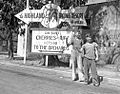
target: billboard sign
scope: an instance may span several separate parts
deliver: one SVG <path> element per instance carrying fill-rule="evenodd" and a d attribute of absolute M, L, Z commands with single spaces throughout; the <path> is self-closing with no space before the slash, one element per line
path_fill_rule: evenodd
<path fill-rule="evenodd" d="M 85 26 L 87 25 L 85 20 L 84 15 L 85 14 L 84 10 L 86 10 L 86 7 L 78 7 L 74 9 L 72 9 L 76 11 L 71 11 L 71 9 L 65 10 L 60 10 L 62 9 L 58 6 L 54 4 L 48 4 L 44 6 L 39 10 L 29 10 L 28 8 L 17 14 L 15 16 L 27 24 L 29 24 L 31 22 L 41 22 L 42 25 L 47 28 L 55 28 L 62 22 L 68 22 L 72 27 L 73 25 L 78 26 L 78 25 L 81 26 Z"/>
<path fill-rule="evenodd" d="M 32 52 L 44 53 L 49 54 L 49 53 L 52 54 L 52 53 L 55 54 L 70 54 L 71 50 L 67 47 L 66 40 L 67 39 L 71 36 L 71 32 L 69 31 L 70 32 L 66 31 L 51 31 L 53 30 L 49 31 L 45 31 L 33 30 L 32 33 Z"/>

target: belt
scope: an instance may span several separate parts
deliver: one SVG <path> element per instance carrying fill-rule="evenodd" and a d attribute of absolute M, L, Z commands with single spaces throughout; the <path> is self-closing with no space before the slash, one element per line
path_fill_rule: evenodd
<path fill-rule="evenodd" d="M 86 58 L 90 60 L 94 60 L 96 59 L 89 58 L 84 56 L 84 58 Z"/>

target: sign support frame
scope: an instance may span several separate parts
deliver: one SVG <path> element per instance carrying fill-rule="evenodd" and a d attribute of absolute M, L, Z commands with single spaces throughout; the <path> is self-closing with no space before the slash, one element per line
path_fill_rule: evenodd
<path fill-rule="evenodd" d="M 25 44 L 24 53 L 24 62 L 22 63 L 26 64 L 27 54 L 27 36 L 29 27 L 28 26 L 29 22 L 28 24 L 25 24 L 26 29 L 25 34 L 25 42 L 24 46 Z M 48 55 L 46 55 L 46 58 L 45 65 L 48 66 Z M 27 9 L 29 9 L 29 0 L 27 0 L 26 10 Z"/>
<path fill-rule="evenodd" d="M 27 36 L 28 32 L 27 34 L 28 30 L 28 26 L 29 25 L 25 24 L 26 29 L 25 27 L 26 31 L 25 29 L 25 41 L 24 46 L 25 44 L 24 49 L 24 64 L 26 64 L 27 54 Z"/>
<path fill-rule="evenodd" d="M 24 62 L 22 63 L 26 64 L 27 54 L 27 40 L 28 28 L 28 24 L 25 24 L 25 28 L 26 26 L 25 31 L 25 41 L 24 46 L 25 44 L 24 48 L 25 46 L 24 51 Z M 29 9 L 29 0 L 27 0 L 27 3 L 26 8 Z"/>
<path fill-rule="evenodd" d="M 45 66 L 48 67 L 48 62 L 49 64 L 48 60 L 48 57 L 50 56 L 46 55 L 45 58 L 46 56 L 45 61 Z"/>

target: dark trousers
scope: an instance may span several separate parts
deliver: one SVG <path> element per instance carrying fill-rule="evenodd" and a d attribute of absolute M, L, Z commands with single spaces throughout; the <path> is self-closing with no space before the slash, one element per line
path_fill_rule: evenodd
<path fill-rule="evenodd" d="M 91 70 L 92 78 L 92 79 L 96 79 L 94 80 L 98 81 L 98 77 L 97 73 L 95 60 L 89 59 L 85 57 L 84 56 L 83 62 L 84 68 L 84 72 L 85 80 L 89 81 L 89 75 L 90 77 L 89 70 Z"/>

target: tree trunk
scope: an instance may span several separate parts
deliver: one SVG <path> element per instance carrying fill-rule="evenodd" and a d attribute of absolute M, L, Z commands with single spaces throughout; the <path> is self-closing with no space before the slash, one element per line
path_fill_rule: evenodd
<path fill-rule="evenodd" d="M 12 37 L 12 33 L 10 33 L 8 39 L 8 55 L 9 59 L 13 59 L 14 56 L 13 51 L 13 42 Z"/>

